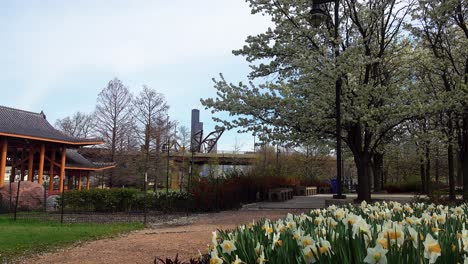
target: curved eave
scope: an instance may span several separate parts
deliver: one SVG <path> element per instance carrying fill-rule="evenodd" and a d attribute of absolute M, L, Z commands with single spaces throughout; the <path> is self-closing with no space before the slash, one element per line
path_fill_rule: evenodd
<path fill-rule="evenodd" d="M 68 170 L 77 170 L 94 171 L 99 171 L 113 168 L 117 165 L 109 165 L 111 166 L 99 167 L 100 168 L 92 167 L 77 167 L 73 166 L 67 167 L 66 165 L 65 169 Z"/>
<path fill-rule="evenodd" d="M 0 132 L 0 136 L 4 136 L 11 137 L 27 139 L 55 143 L 71 145 L 77 146 L 96 145 L 103 144 L 106 142 L 100 141 L 69 141 L 54 139 L 39 137 L 30 136 L 17 134 L 10 133 Z"/>

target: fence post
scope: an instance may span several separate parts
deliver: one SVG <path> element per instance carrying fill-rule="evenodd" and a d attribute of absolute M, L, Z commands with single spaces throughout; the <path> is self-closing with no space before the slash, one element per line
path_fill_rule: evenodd
<path fill-rule="evenodd" d="M 147 200 L 147 172 L 145 172 L 144 187 L 144 200 L 143 204 L 144 208 L 143 207 L 144 211 L 144 216 L 143 223 L 146 227 L 147 219 L 147 204 L 146 206 Z"/>
<path fill-rule="evenodd" d="M 14 221 L 16 221 L 17 217 L 17 211 L 19 200 L 20 188 L 21 178 L 18 182 L 17 188 L 17 192 L 15 205 L 14 214 Z"/>
<path fill-rule="evenodd" d="M 217 212 L 221 211 L 219 209 L 219 200 L 218 202 L 219 198 L 219 177 L 216 177 L 216 183 L 215 196 L 215 200 L 216 212 Z"/>
<path fill-rule="evenodd" d="M 47 211 L 47 196 L 46 189 L 46 185 L 45 180 L 43 184 L 44 190 L 44 213 L 48 212 Z"/>
<path fill-rule="evenodd" d="M 9 187 L 9 198 L 8 213 L 10 214 L 12 210 L 12 183 L 10 180 Z"/>
<path fill-rule="evenodd" d="M 61 222 L 60 220 L 61 224 L 63 224 L 64 212 L 64 208 L 65 190 L 62 190 L 61 197 Z"/>

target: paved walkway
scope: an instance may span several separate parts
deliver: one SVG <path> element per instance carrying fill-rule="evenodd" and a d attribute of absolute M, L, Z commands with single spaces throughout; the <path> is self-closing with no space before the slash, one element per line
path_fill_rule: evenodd
<path fill-rule="evenodd" d="M 328 199 L 329 203 L 352 203 L 355 198 L 357 198 L 357 194 L 346 194 L 347 198 L 344 200 L 334 200 L 332 194 L 317 194 L 319 195 L 307 196 L 294 196 L 294 198 L 290 200 L 282 202 L 261 202 L 249 204 L 243 206 L 243 210 L 275 209 L 313 209 L 322 208 L 326 207 L 326 202 Z M 426 196 L 418 196 L 411 194 L 372 194 L 372 199 L 378 200 L 393 201 L 397 201 L 401 203 L 409 202 L 413 201 L 416 197 L 422 198 Z"/>

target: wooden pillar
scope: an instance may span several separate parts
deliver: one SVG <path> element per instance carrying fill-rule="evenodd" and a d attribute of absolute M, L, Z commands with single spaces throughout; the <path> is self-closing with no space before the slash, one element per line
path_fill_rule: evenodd
<path fill-rule="evenodd" d="M 49 192 L 53 192 L 54 190 L 54 179 L 55 175 L 54 168 L 55 157 L 56 151 L 54 146 L 51 151 L 50 169 L 49 170 Z"/>
<path fill-rule="evenodd" d="M 39 169 L 38 174 L 38 183 L 42 185 L 43 183 L 43 173 L 44 167 L 45 149 L 45 144 L 41 144 L 40 151 Z"/>
<path fill-rule="evenodd" d="M 78 190 L 81 191 L 82 187 L 82 178 L 81 171 L 78 171 Z"/>
<path fill-rule="evenodd" d="M 33 181 L 33 166 L 34 154 L 34 150 L 32 146 L 29 149 L 28 169 L 28 181 Z"/>
<path fill-rule="evenodd" d="M 60 174 L 59 175 L 60 179 L 59 188 L 59 193 L 62 193 L 64 188 L 64 181 L 65 173 L 66 155 L 66 150 L 65 145 L 62 149 L 61 154 Z"/>
<path fill-rule="evenodd" d="M 87 177 L 86 186 L 87 190 L 91 189 L 90 188 L 90 175 L 88 170 L 86 177 Z"/>
<path fill-rule="evenodd" d="M 8 147 L 8 143 L 6 139 L 3 139 L 1 145 L 1 149 L 0 168 L 0 187 L 1 189 L 4 185 L 4 184 L 6 169 L 7 151 Z"/>

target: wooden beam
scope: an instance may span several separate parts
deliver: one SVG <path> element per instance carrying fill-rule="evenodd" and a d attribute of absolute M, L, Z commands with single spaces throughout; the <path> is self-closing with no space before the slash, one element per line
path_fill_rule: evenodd
<path fill-rule="evenodd" d="M 86 187 L 88 191 L 90 188 L 90 175 L 88 171 L 86 178 L 87 176 Z"/>
<path fill-rule="evenodd" d="M 6 163 L 7 157 L 8 143 L 6 139 L 3 139 L 1 145 L 1 149 L 0 168 L 0 188 L 4 187 L 5 174 L 6 170 Z"/>
<path fill-rule="evenodd" d="M 48 161 L 50 161 L 49 178 L 49 192 L 53 192 L 54 188 L 54 180 L 55 174 L 54 170 L 55 160 L 55 154 L 56 150 L 54 146 L 51 151 L 51 159 Z"/>
<path fill-rule="evenodd" d="M 49 162 L 54 164 L 54 166 L 60 167 L 61 165 L 57 162 L 56 162 L 50 158 L 46 157 L 44 158 Z M 53 157 L 54 159 L 56 158 L 54 157 Z"/>
<path fill-rule="evenodd" d="M 40 151 L 39 169 L 38 174 L 38 183 L 42 185 L 43 183 L 43 175 L 44 165 L 45 147 L 45 143 L 41 144 Z"/>
<path fill-rule="evenodd" d="M 16 166 L 22 165 L 27 161 L 29 160 L 29 157 L 24 157 L 24 158 L 22 157 L 20 161 L 16 162 L 16 160 L 13 164 L 13 166 L 18 167 Z"/>
<path fill-rule="evenodd" d="M 82 187 L 82 176 L 80 170 L 78 173 L 78 190 L 81 191 Z"/>
<path fill-rule="evenodd" d="M 34 149 L 32 146 L 29 148 L 29 152 L 28 169 L 28 181 L 33 181 L 33 167 L 34 153 Z"/>
<path fill-rule="evenodd" d="M 59 178 L 60 177 L 59 189 L 59 193 L 62 193 L 64 188 L 64 180 L 65 172 L 66 154 L 66 148 L 64 145 L 61 152 L 61 162 Z"/>
<path fill-rule="evenodd" d="M 96 145 L 103 144 L 106 142 L 102 141 L 98 140 L 99 141 L 80 142 L 72 141 L 58 140 L 42 137 L 38 137 L 23 135 L 12 133 L 0 132 L 0 136 L 4 136 L 11 137 L 27 139 L 41 141 L 51 142 L 55 143 L 71 145 L 79 146 Z"/>

